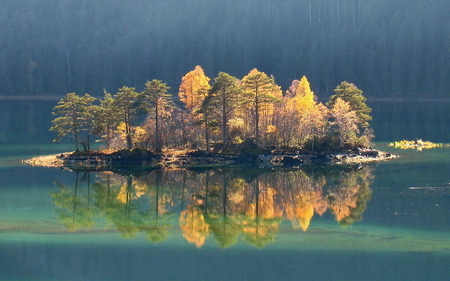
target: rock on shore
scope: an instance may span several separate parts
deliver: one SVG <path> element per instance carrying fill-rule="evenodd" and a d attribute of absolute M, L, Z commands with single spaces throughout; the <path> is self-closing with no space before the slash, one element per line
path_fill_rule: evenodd
<path fill-rule="evenodd" d="M 293 153 L 248 154 L 250 153 L 228 154 L 207 153 L 203 151 L 197 151 L 179 155 L 170 154 L 166 155 L 162 154 L 154 154 L 146 150 L 139 149 L 128 151 L 119 151 L 109 154 L 98 152 L 89 152 L 65 153 L 54 155 L 40 156 L 25 160 L 24 162 L 33 166 L 88 169 L 97 170 L 108 170 L 112 168 L 129 167 L 179 168 L 226 166 L 240 164 L 254 164 L 260 166 L 287 166 L 315 165 L 332 164 L 354 164 L 388 160 L 399 156 L 373 149 L 361 149 L 357 151 L 351 151 L 343 153 Z"/>

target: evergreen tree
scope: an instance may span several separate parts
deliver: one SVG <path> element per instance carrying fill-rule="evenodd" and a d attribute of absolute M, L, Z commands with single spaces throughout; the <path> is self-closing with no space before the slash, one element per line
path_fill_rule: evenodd
<path fill-rule="evenodd" d="M 252 117 L 255 141 L 259 146 L 260 142 L 260 122 L 265 120 L 263 129 L 267 129 L 269 120 L 273 115 L 274 104 L 281 99 L 282 94 L 279 86 L 275 82 L 273 77 L 269 77 L 264 72 L 260 72 L 255 68 L 248 73 L 242 80 L 242 86 L 244 90 L 243 97 L 243 104 L 249 110 Z"/>
<path fill-rule="evenodd" d="M 361 94 L 364 92 L 357 88 L 355 84 L 344 81 L 333 90 L 336 94 L 330 97 L 330 98 L 326 105 L 331 110 L 334 106 L 338 98 L 339 98 L 349 103 L 352 110 L 356 111 L 358 119 L 358 124 L 361 128 L 365 128 L 369 127 L 369 121 L 372 120 L 372 116 L 370 114 L 372 110 L 366 103 L 366 98 Z"/>
<path fill-rule="evenodd" d="M 209 93 L 210 99 L 211 100 L 207 102 L 214 108 L 214 112 L 217 114 L 221 124 L 222 142 L 224 146 L 227 144 L 228 138 L 228 122 L 233 115 L 235 110 L 239 105 L 242 101 L 242 89 L 237 78 L 230 75 L 228 73 L 220 72 L 216 78 Z"/>
<path fill-rule="evenodd" d="M 79 151 L 79 147 L 81 134 L 82 131 L 87 131 L 88 137 L 92 129 L 92 123 L 93 118 L 92 111 L 92 103 L 96 100 L 88 94 L 85 94 L 82 98 L 75 93 L 68 93 L 65 97 L 58 102 L 58 105 L 54 107 L 52 114 L 57 116 L 52 122 L 53 126 L 49 129 L 57 134 L 57 138 L 53 141 L 57 142 L 67 135 L 72 135 L 74 138 L 76 147 L 76 151 Z"/>
<path fill-rule="evenodd" d="M 119 125 L 119 117 L 117 114 L 117 110 L 115 106 L 115 101 L 111 94 L 104 91 L 105 93 L 104 98 L 100 102 L 100 106 L 96 107 L 95 113 L 94 128 L 94 133 L 102 138 L 106 145 L 109 150 L 115 128 Z"/>
<path fill-rule="evenodd" d="M 138 100 L 139 94 L 136 92 L 134 87 L 123 86 L 117 93 L 114 98 L 115 99 L 114 103 L 115 109 L 116 107 L 116 112 L 119 117 L 120 121 L 124 123 L 125 127 L 125 131 L 127 147 L 128 149 L 132 149 L 132 127 L 131 129 L 132 124 L 137 117 L 137 113 L 139 109 L 139 102 Z"/>
<path fill-rule="evenodd" d="M 165 109 L 172 107 L 171 95 L 167 93 L 170 88 L 164 83 L 160 80 L 154 80 L 146 82 L 144 91 L 141 93 L 141 97 L 142 103 L 144 109 L 149 115 L 153 115 L 155 120 L 155 142 L 156 150 L 160 152 L 161 148 L 160 119 L 161 112 Z"/>

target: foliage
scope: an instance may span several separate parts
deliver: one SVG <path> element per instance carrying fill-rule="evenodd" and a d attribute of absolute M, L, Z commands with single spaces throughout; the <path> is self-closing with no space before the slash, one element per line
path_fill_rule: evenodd
<path fill-rule="evenodd" d="M 173 107 L 171 98 L 172 96 L 168 92 L 169 88 L 165 82 L 164 84 L 161 80 L 154 80 L 146 82 L 144 91 L 141 94 L 141 98 L 143 101 L 143 106 L 147 113 L 154 116 L 155 124 L 155 149 L 160 152 L 161 149 L 161 129 L 160 122 L 162 115 Z"/>
<path fill-rule="evenodd" d="M 332 131 L 339 137 L 340 142 L 338 147 L 344 147 L 348 145 L 352 146 L 355 144 L 359 130 L 357 124 L 358 121 L 356 112 L 352 110 L 349 103 L 340 98 L 337 98 L 331 110 L 331 115 L 334 121 L 331 124 Z"/>
<path fill-rule="evenodd" d="M 368 107 L 366 103 L 366 98 L 362 94 L 363 92 L 357 88 L 355 84 L 344 81 L 334 89 L 335 95 L 331 96 L 329 101 L 327 103 L 327 108 L 332 109 L 339 98 L 349 103 L 352 110 L 356 112 L 358 119 L 358 124 L 361 128 L 365 128 L 369 126 L 369 121 L 373 119 L 370 114 L 372 110 Z"/>
<path fill-rule="evenodd" d="M 242 79 L 243 95 L 242 105 L 246 111 L 242 113 L 250 115 L 251 131 L 257 144 L 260 144 L 261 133 L 266 131 L 268 126 L 271 124 L 274 111 L 274 104 L 281 100 L 281 89 L 275 82 L 274 78 L 254 68 Z"/>
<path fill-rule="evenodd" d="M 114 105 L 116 112 L 117 116 L 119 116 L 119 120 L 124 123 L 125 127 L 125 131 L 127 148 L 130 149 L 132 148 L 132 125 L 136 118 L 137 113 L 139 109 L 138 94 L 133 87 L 122 86 L 114 97 Z"/>
<path fill-rule="evenodd" d="M 395 141 L 394 143 L 390 143 L 389 146 L 402 149 L 416 149 L 420 151 L 424 149 L 429 149 L 441 147 L 449 147 L 450 145 L 450 144 L 435 143 L 428 141 L 424 141 L 420 139 L 416 139 L 418 140 L 408 141 L 410 140 Z"/>
<path fill-rule="evenodd" d="M 106 142 L 106 148 L 109 149 L 113 136 L 114 130 L 119 124 L 119 119 L 116 110 L 114 101 L 115 101 L 111 94 L 106 92 L 104 89 L 104 97 L 100 101 L 100 106 L 96 107 L 94 125 L 94 134 L 100 136 L 100 141 Z"/>
<path fill-rule="evenodd" d="M 374 132 L 368 125 L 370 109 L 365 103 L 365 98 L 360 90 L 352 83 L 342 82 L 326 106 L 318 101 L 305 75 L 299 80 L 294 80 L 284 97 L 274 78 L 255 68 L 240 80 L 221 71 L 210 88 L 208 79 L 199 65 L 183 77 L 180 87 L 179 97 L 184 104 L 185 109 L 174 104 L 166 83 L 155 79 L 147 82 L 143 91 L 139 93 L 132 87 L 122 86 L 114 96 L 105 91 L 99 105 L 93 105 L 95 99 L 87 94 L 82 97 L 70 92 L 55 108 L 54 115 L 58 115 L 51 130 L 58 133 L 58 140 L 65 135 L 74 136 L 77 147 L 79 143 L 86 143 L 89 150 L 90 137 L 93 132 L 105 143 L 107 149 L 131 149 L 137 147 L 161 152 L 164 148 L 187 149 L 204 149 L 208 151 L 221 152 L 234 151 L 231 147 L 253 140 L 257 148 L 253 151 L 269 151 L 275 148 L 279 148 L 295 151 L 301 150 L 314 152 L 344 148 L 369 147 Z M 80 142 L 80 133 L 86 138 L 85 142 Z"/>
<path fill-rule="evenodd" d="M 236 114 L 236 109 L 239 108 L 240 104 L 242 100 L 242 89 L 238 79 L 228 74 L 221 71 L 215 79 L 211 89 L 210 88 L 209 96 L 211 97 L 209 103 L 221 124 L 222 142 L 224 146 L 228 143 L 229 131 L 229 122 Z"/>
<path fill-rule="evenodd" d="M 79 151 L 80 138 L 83 131 L 88 135 L 92 132 L 93 122 L 93 111 L 92 104 L 96 99 L 87 94 L 81 97 L 74 93 L 68 93 L 64 98 L 59 101 L 57 106 L 54 107 L 52 114 L 58 116 L 52 121 L 53 125 L 49 130 L 57 133 L 57 138 L 53 141 L 57 142 L 67 135 L 71 135 L 74 137 L 76 146 L 76 151 Z M 90 141 L 88 137 L 86 141 Z"/>
<path fill-rule="evenodd" d="M 208 91 L 210 87 L 209 82 L 210 79 L 204 74 L 204 71 L 201 66 L 197 65 L 194 69 L 182 77 L 181 83 L 179 89 L 179 96 L 180 100 L 184 103 L 185 107 L 193 113 L 196 110 L 198 110 Z"/>
<path fill-rule="evenodd" d="M 323 136 L 328 116 L 328 111 L 322 103 L 317 103 L 315 95 L 311 90 L 307 79 L 304 75 L 300 81 L 294 80 L 290 88 L 287 92 L 283 99 L 283 103 L 278 107 L 275 124 L 278 129 L 277 137 L 279 142 L 282 146 L 295 147 L 300 147 L 304 146 L 306 142 L 311 141 L 311 148 L 313 151 L 315 139 Z"/>

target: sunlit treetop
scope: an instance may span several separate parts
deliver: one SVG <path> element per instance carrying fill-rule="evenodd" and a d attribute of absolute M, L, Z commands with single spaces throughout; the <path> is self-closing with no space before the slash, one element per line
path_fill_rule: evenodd
<path fill-rule="evenodd" d="M 179 88 L 179 94 L 180 100 L 184 103 L 186 108 L 192 111 L 199 108 L 207 93 L 210 88 L 209 81 L 211 80 L 205 74 L 201 66 L 197 65 L 194 70 L 190 71 L 184 76 L 182 78 L 181 84 Z"/>
<path fill-rule="evenodd" d="M 372 120 L 372 116 L 370 114 L 372 110 L 366 103 L 366 98 L 362 95 L 363 91 L 357 88 L 355 84 L 344 81 L 333 90 L 336 94 L 330 97 L 330 99 L 326 106 L 330 109 L 333 107 L 338 97 L 345 101 L 349 103 L 352 110 L 356 111 L 358 118 L 359 125 L 363 128 L 369 127 L 369 121 Z"/>

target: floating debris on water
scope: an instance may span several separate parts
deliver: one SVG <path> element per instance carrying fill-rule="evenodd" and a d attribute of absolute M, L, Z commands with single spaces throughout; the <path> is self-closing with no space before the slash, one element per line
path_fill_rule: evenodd
<path fill-rule="evenodd" d="M 427 187 L 409 187 L 410 190 L 425 190 L 423 189 L 430 190 L 445 189 L 450 189 L 450 187 L 441 187 L 439 186 L 431 187 L 425 186 Z"/>

